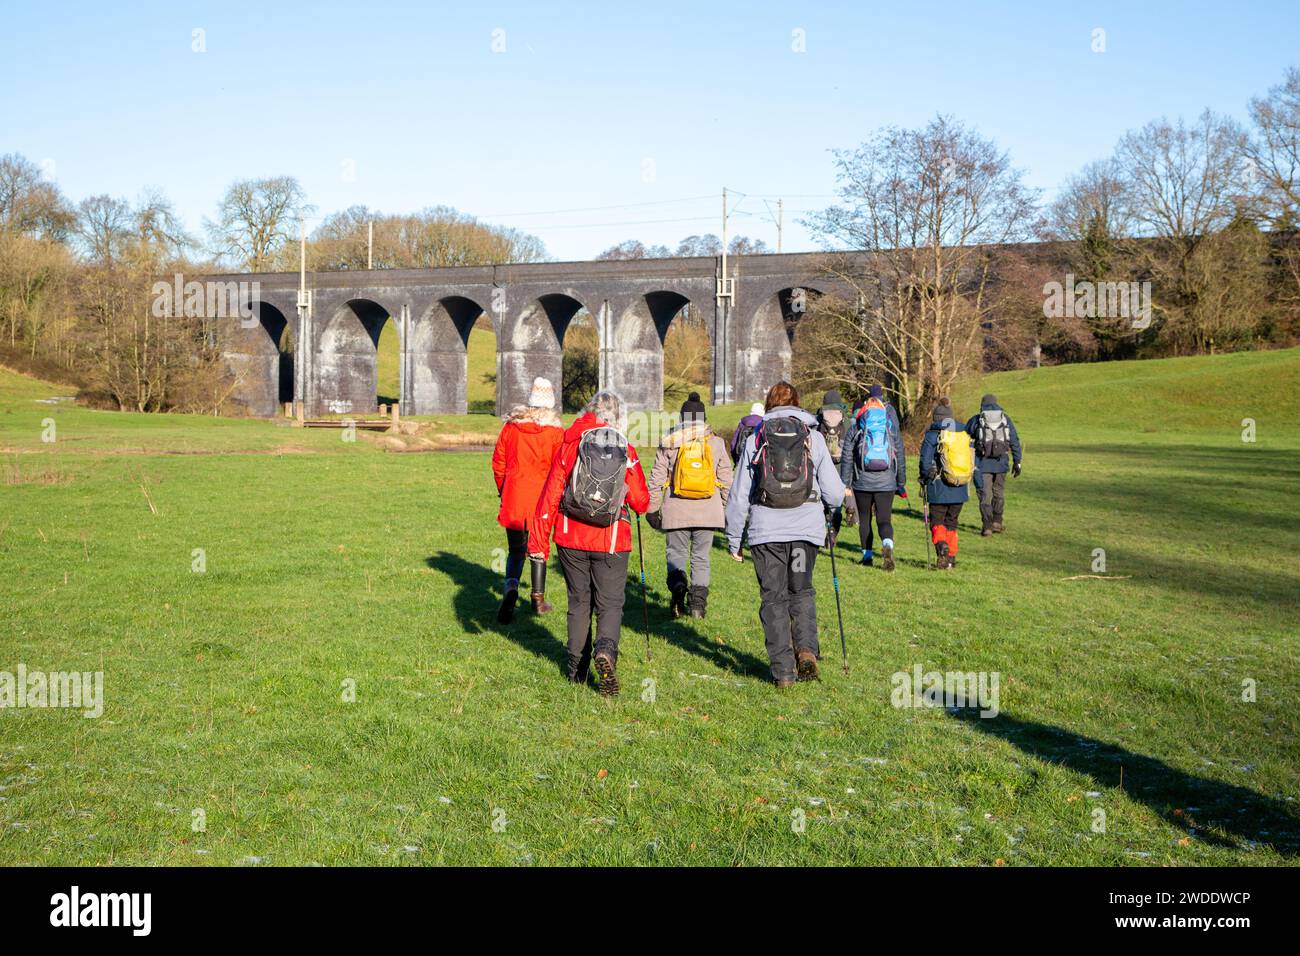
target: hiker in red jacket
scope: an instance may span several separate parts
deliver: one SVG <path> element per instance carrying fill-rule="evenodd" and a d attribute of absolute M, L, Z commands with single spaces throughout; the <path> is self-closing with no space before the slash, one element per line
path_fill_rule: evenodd
<path fill-rule="evenodd" d="M 592 659 L 592 614 L 596 617 L 594 660 L 602 695 L 613 696 L 619 692 L 616 664 L 632 535 L 628 509 L 644 514 L 649 504 L 649 492 L 637 454 L 625 437 L 625 413 L 619 397 L 604 390 L 593 397 L 582 414 L 564 433 L 564 440 L 548 474 L 529 529 L 528 553 L 535 560 L 546 561 L 553 532 L 568 593 L 567 639 L 569 680 L 585 684 Z"/>
<path fill-rule="evenodd" d="M 497 521 L 506 531 L 508 544 L 503 598 L 497 616 L 499 623 L 510 624 L 518 597 L 518 589 L 527 547 L 527 525 L 531 520 L 553 459 L 563 440 L 562 422 L 554 409 L 555 398 L 553 386 L 549 380 L 539 377 L 534 380 L 527 405 L 516 406 L 507 417 L 498 438 L 492 457 L 492 469 L 501 500 Z M 531 600 L 535 612 L 541 614 L 552 608 L 545 600 L 546 563 L 533 561 L 532 565 Z"/>

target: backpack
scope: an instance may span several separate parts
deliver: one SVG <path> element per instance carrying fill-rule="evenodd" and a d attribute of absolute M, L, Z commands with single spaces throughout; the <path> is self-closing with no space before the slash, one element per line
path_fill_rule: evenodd
<path fill-rule="evenodd" d="M 987 409 L 980 412 L 976 438 L 976 443 L 981 457 L 998 459 L 1006 456 L 1010 449 L 1010 432 L 1007 418 L 1001 409 Z"/>
<path fill-rule="evenodd" d="M 578 442 L 576 459 L 561 501 L 561 509 L 564 514 L 588 524 L 603 527 L 611 526 L 620 516 L 626 491 L 625 477 L 629 458 L 627 438 L 615 428 L 603 426 L 585 431 Z"/>
<path fill-rule="evenodd" d="M 876 399 L 864 406 L 864 414 L 859 418 L 858 426 L 864 432 L 860 445 L 860 468 L 868 472 L 888 471 L 893 466 L 894 448 L 891 438 L 893 429 L 888 417 L 888 412 L 885 406 Z"/>
<path fill-rule="evenodd" d="M 794 417 L 783 417 L 764 421 L 758 432 L 754 462 L 756 473 L 754 503 L 768 507 L 782 509 L 793 508 L 817 499 L 812 466 L 809 429 L 802 421 Z"/>
<path fill-rule="evenodd" d="M 731 451 L 733 464 L 737 463 L 744 449 L 745 442 L 748 440 L 749 436 L 755 432 L 757 426 L 740 424 L 732 440 Z"/>
<path fill-rule="evenodd" d="M 843 438 L 846 431 L 846 422 L 842 414 L 840 421 L 834 425 L 830 425 L 819 414 L 818 428 L 825 440 L 833 461 L 838 464 L 841 457 L 841 450 Z"/>
<path fill-rule="evenodd" d="M 711 441 L 706 437 L 683 442 L 677 452 L 672 479 L 672 493 L 675 497 L 687 499 L 706 499 L 712 497 L 717 487 L 716 474 Z"/>
<path fill-rule="evenodd" d="M 974 470 L 974 461 L 969 436 L 963 431 L 956 431 L 948 429 L 940 429 L 938 438 L 937 455 L 940 466 L 942 479 L 947 485 L 958 486 L 964 485 L 971 480 Z"/>

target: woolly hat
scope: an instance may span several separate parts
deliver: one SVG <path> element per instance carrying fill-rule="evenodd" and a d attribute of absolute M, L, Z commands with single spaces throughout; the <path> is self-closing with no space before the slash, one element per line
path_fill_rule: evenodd
<path fill-rule="evenodd" d="M 751 406 L 749 413 L 751 415 L 760 416 L 760 417 L 764 415 L 766 410 L 763 402 L 754 402 Z"/>
<path fill-rule="evenodd" d="M 544 377 L 537 377 L 533 381 L 527 404 L 531 407 L 546 408 L 554 408 L 555 402 L 555 395 L 552 383 Z"/>
<path fill-rule="evenodd" d="M 883 396 L 883 390 L 881 386 L 877 384 L 874 384 L 869 387 L 868 393 L 870 398 L 881 399 Z"/>
<path fill-rule="evenodd" d="M 995 394 L 989 393 L 983 396 L 981 400 L 981 406 L 994 406 L 998 404 Z"/>
<path fill-rule="evenodd" d="M 949 398 L 945 397 L 941 397 L 933 412 L 932 421 L 935 424 L 940 424 L 946 421 L 954 419 L 954 415 Z"/>
<path fill-rule="evenodd" d="M 822 408 L 838 406 L 843 407 L 844 405 L 840 392 L 836 389 L 830 389 L 823 395 Z"/>
<path fill-rule="evenodd" d="M 706 410 L 698 392 L 691 392 L 686 400 L 681 407 L 680 413 L 682 421 L 687 421 L 692 420 L 704 422 L 706 418 Z"/>

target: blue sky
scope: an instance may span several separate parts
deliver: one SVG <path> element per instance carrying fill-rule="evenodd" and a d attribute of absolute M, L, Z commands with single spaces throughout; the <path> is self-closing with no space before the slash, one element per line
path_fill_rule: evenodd
<path fill-rule="evenodd" d="M 732 230 L 776 242 L 762 197 L 786 196 L 786 252 L 815 247 L 795 218 L 827 202 L 834 185 L 830 149 L 852 147 L 883 124 L 921 125 L 939 111 L 954 114 L 998 142 L 1047 194 L 1084 162 L 1106 155 L 1123 132 L 1159 116 L 1193 115 L 1206 107 L 1245 118 L 1247 104 L 1300 62 L 1300 5 L 1294 2 L 954 3 L 797 2 L 584 4 L 508 3 L 72 3 L 19 1 L 4 5 L 6 37 L 0 71 L 0 152 L 18 152 L 44 163 L 72 199 L 102 192 L 134 198 L 148 185 L 163 189 L 195 232 L 233 179 L 283 174 L 296 175 L 322 213 L 359 203 L 392 213 L 441 203 L 539 235 L 558 259 L 585 259 L 628 237 L 671 245 L 687 234 L 718 230 L 721 186 L 742 192 Z M 1091 51 L 1093 29 L 1105 29 L 1106 52 Z M 804 30 L 806 53 L 791 50 L 794 30 Z M 194 29 L 203 29 L 206 53 L 192 51 Z"/>

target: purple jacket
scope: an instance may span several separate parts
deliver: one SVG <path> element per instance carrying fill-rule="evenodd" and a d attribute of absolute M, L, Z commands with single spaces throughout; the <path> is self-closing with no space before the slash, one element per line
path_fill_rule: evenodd
<path fill-rule="evenodd" d="M 741 419 L 736 428 L 731 441 L 730 452 L 733 463 L 739 460 L 742 450 L 742 437 L 755 429 L 762 423 L 763 417 L 750 414 Z"/>

